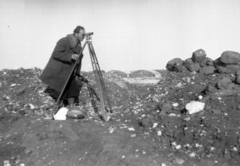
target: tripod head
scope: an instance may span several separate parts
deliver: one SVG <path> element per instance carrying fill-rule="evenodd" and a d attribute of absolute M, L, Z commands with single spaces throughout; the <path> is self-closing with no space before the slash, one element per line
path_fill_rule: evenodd
<path fill-rule="evenodd" d="M 86 37 L 86 41 L 92 40 L 91 39 L 91 35 L 93 35 L 93 32 L 89 32 L 91 33 L 86 33 L 82 36 Z"/>

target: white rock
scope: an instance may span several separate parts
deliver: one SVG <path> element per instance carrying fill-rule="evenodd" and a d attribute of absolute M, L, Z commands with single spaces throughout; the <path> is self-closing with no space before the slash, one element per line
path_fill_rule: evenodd
<path fill-rule="evenodd" d="M 181 145 L 177 145 L 176 148 L 176 149 L 180 149 L 181 147 Z"/>
<path fill-rule="evenodd" d="M 161 166 L 168 166 L 164 163 L 162 163 Z"/>
<path fill-rule="evenodd" d="M 158 132 L 157 130 L 157 135 L 160 136 L 162 135 L 162 133 L 160 129 Z"/>
<path fill-rule="evenodd" d="M 185 162 L 184 160 L 180 158 L 176 158 L 175 161 L 176 163 L 181 165 L 182 164 Z"/>
<path fill-rule="evenodd" d="M 66 117 L 68 110 L 66 107 L 62 107 L 57 113 L 57 114 L 54 115 L 54 119 L 57 120 L 66 120 L 67 117 Z"/>
<path fill-rule="evenodd" d="M 191 157 L 195 157 L 197 155 L 193 152 L 188 155 Z"/>
<path fill-rule="evenodd" d="M 174 86 L 176 87 L 182 87 L 182 83 L 180 82 L 176 85 Z"/>
<path fill-rule="evenodd" d="M 153 128 L 157 127 L 158 123 L 153 123 L 153 127 L 151 128 Z"/>
<path fill-rule="evenodd" d="M 34 105 L 30 103 L 30 105 L 29 103 L 30 109 L 34 109 L 36 107 Z"/>
<path fill-rule="evenodd" d="M 135 129 L 131 127 L 127 129 L 130 131 L 135 131 Z"/>
<path fill-rule="evenodd" d="M 188 121 L 192 119 L 189 117 L 184 118 L 185 121 Z"/>
<path fill-rule="evenodd" d="M 236 147 L 233 147 L 233 151 L 238 151 Z"/>
<path fill-rule="evenodd" d="M 109 129 L 109 133 L 113 133 L 115 129 L 111 126 Z"/>
<path fill-rule="evenodd" d="M 190 103 L 186 104 L 186 107 L 185 107 L 188 111 L 189 114 L 192 114 L 203 110 L 205 106 L 205 103 L 200 102 L 196 101 L 191 101 Z"/>
<path fill-rule="evenodd" d="M 176 146 L 176 142 L 172 142 L 172 145 L 175 146 Z"/>
<path fill-rule="evenodd" d="M 180 104 L 176 103 L 173 103 L 172 106 L 174 107 L 176 107 Z"/>
<path fill-rule="evenodd" d="M 11 166 L 10 161 L 9 160 L 5 160 L 4 162 L 4 166 Z"/>
<path fill-rule="evenodd" d="M 197 97 L 200 99 L 202 99 L 204 97 L 200 95 L 200 96 Z"/>
<path fill-rule="evenodd" d="M 16 84 L 11 84 L 10 87 L 16 86 Z"/>

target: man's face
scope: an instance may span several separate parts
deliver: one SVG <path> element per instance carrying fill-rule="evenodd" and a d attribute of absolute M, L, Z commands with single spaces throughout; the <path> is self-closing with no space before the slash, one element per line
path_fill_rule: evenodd
<path fill-rule="evenodd" d="M 83 41 L 85 32 L 86 31 L 82 29 L 79 31 L 80 32 L 76 34 L 76 36 L 79 41 Z"/>

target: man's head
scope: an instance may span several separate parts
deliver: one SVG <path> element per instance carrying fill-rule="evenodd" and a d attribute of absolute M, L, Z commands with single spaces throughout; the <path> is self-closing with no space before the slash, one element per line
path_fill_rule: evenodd
<path fill-rule="evenodd" d="M 84 27 L 80 26 L 78 26 L 74 29 L 73 33 L 76 38 L 80 41 L 82 41 L 84 38 L 85 31 Z"/>

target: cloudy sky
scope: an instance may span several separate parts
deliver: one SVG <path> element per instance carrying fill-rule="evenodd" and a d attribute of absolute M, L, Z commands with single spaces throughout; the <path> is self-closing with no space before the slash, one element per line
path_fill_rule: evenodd
<path fill-rule="evenodd" d="M 0 0 L 0 70 L 5 68 L 14 69 L 22 67 L 26 68 L 37 67 L 44 68 L 58 40 L 68 34 L 71 34 L 74 28 L 78 25 L 84 26 L 87 32 L 94 32 L 93 39 L 93 45 L 102 70 L 126 70 L 128 71 L 142 69 L 152 70 L 157 69 L 165 69 L 166 63 L 170 60 L 177 57 L 184 59 L 191 57 L 193 51 L 201 48 L 205 50 L 208 57 L 215 59 L 219 57 L 223 51 L 230 50 L 240 52 L 240 0 Z M 92 70 L 88 51 L 85 47 L 84 53 L 84 57 L 82 70 L 88 71 Z"/>

